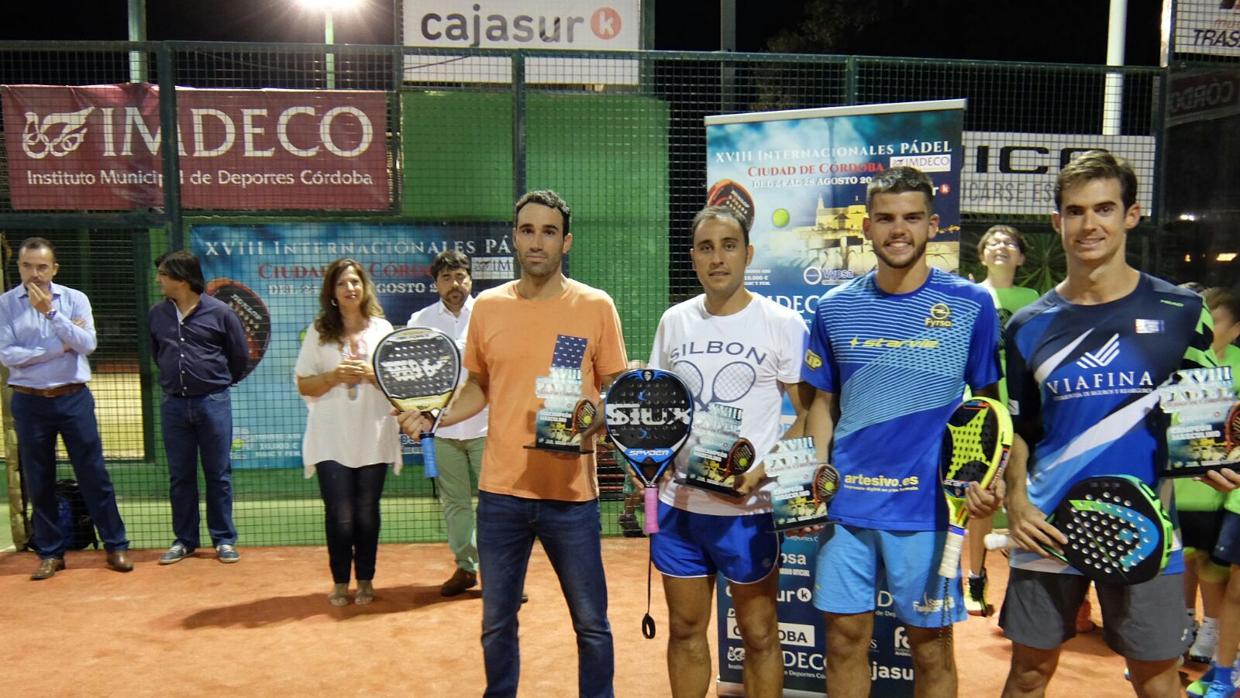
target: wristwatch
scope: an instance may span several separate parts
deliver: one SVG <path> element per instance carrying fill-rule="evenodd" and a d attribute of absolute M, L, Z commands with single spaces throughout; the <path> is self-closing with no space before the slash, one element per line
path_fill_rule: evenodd
<path fill-rule="evenodd" d="M 49 321 L 53 321 L 57 314 L 57 311 L 54 307 L 45 314 L 45 318 Z"/>

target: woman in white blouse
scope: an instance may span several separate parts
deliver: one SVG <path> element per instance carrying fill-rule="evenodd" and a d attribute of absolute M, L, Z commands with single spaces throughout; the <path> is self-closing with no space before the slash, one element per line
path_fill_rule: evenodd
<path fill-rule="evenodd" d="M 369 353 L 392 328 L 377 301 L 375 288 L 365 269 L 357 260 L 337 259 L 327 267 L 319 299 L 321 312 L 307 331 L 295 367 L 296 384 L 308 408 L 308 421 L 303 443 L 303 460 L 306 478 L 317 475 L 325 507 L 329 562 L 334 584 L 328 600 L 335 607 L 349 604 L 350 568 L 355 568 L 357 582 L 356 604 L 370 603 L 375 597 L 373 582 L 380 525 L 379 501 L 389 465 L 399 475 L 401 456 L 398 426 L 387 400 L 376 385 Z"/>

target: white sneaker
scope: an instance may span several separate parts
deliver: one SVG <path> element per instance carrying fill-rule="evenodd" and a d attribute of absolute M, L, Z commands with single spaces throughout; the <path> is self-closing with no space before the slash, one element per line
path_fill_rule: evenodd
<path fill-rule="evenodd" d="M 1206 617 L 1197 631 L 1196 637 L 1187 654 L 1190 661 L 1208 664 L 1213 658 L 1218 638 L 1217 619 Z"/>

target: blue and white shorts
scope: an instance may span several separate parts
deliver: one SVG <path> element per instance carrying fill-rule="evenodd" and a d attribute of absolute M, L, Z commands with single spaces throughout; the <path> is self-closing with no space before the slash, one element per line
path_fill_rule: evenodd
<path fill-rule="evenodd" d="M 814 588 L 813 603 L 817 609 L 834 614 L 857 614 L 875 611 L 878 606 L 889 607 L 903 623 L 914 627 L 937 628 L 949 626 L 966 618 L 960 578 L 948 580 L 938 574 L 946 531 L 892 532 L 834 524 L 820 532 Z M 889 596 L 878 594 L 879 581 L 885 577 Z"/>
<path fill-rule="evenodd" d="M 751 584 L 762 580 L 778 568 L 780 541 L 769 513 L 731 516 L 700 514 L 679 510 L 660 501 L 658 507 L 659 532 L 652 536 L 651 553 L 653 564 L 664 575 L 682 578 L 693 578 L 719 574 L 732 583 Z"/>

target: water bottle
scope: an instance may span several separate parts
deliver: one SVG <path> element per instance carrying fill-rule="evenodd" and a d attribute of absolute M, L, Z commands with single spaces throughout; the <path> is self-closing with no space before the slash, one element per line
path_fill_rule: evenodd
<path fill-rule="evenodd" d="M 364 341 L 360 338 L 353 343 L 353 349 L 351 350 L 347 342 L 342 348 L 342 358 L 346 360 L 364 360 L 367 352 Z M 359 388 L 358 384 L 349 384 L 347 387 L 347 395 L 349 400 L 357 400 L 359 393 Z"/>

